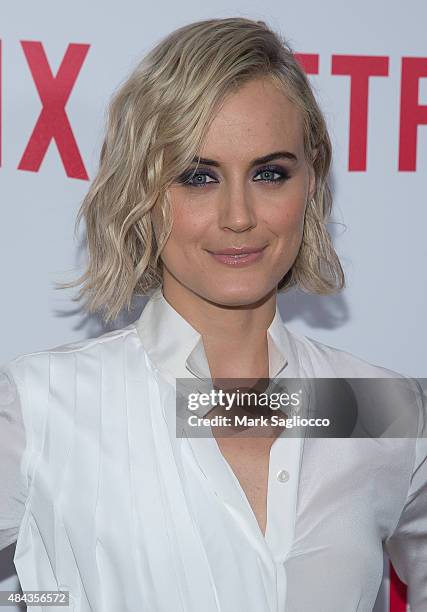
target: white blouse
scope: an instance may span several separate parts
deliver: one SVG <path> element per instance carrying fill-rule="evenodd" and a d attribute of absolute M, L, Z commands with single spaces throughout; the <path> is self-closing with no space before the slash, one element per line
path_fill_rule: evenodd
<path fill-rule="evenodd" d="M 266 532 L 264 537 L 242 487 L 213 438 L 176 437 L 175 387 L 177 378 L 210 378 L 210 374 L 201 336 L 165 299 L 160 288 L 153 292 L 139 319 L 127 327 L 93 338 L 18 357 L 0 367 L 0 549 L 16 541 L 14 561 L 22 590 L 70 590 L 70 611 L 119 612 L 371 612 L 382 580 L 384 546 L 402 580 L 407 583 L 411 612 L 427 611 L 427 398 L 420 393 L 418 438 L 312 438 L 279 436 L 270 449 Z M 270 378 L 329 377 L 389 378 L 400 375 L 288 330 L 277 309 L 268 332 Z M 31 610 L 54 611 L 56 607 L 27 607 Z"/>

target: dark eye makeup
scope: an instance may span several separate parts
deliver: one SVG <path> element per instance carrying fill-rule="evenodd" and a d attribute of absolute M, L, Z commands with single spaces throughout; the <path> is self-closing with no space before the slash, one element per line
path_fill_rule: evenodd
<path fill-rule="evenodd" d="M 192 187 L 203 187 L 207 185 L 218 181 L 218 180 L 214 173 L 208 169 L 200 168 L 198 169 L 191 169 L 185 172 L 177 179 L 177 183 L 186 185 Z M 290 174 L 287 170 L 280 166 L 272 165 L 267 165 L 257 170 L 254 176 L 254 182 L 258 182 L 274 184 L 279 184 L 284 182 L 290 178 Z M 208 177 L 214 180 L 211 181 L 206 181 L 207 176 Z M 264 178 L 255 178 L 260 175 L 264 175 Z"/>

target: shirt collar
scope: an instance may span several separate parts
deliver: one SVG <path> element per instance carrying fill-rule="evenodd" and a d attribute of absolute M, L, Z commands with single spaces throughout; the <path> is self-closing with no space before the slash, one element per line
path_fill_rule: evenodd
<path fill-rule="evenodd" d="M 177 378 L 191 378 L 210 379 L 211 377 L 202 337 L 169 303 L 163 295 L 162 288 L 158 287 L 154 290 L 135 325 L 141 342 L 149 357 L 161 374 L 174 384 Z M 282 320 L 277 303 L 274 317 L 267 331 L 267 337 L 269 357 L 269 378 L 276 378 L 287 366 L 292 372 L 287 372 L 290 377 L 295 376 L 295 363 L 290 369 L 288 356 L 292 357 L 293 350 L 290 336 Z"/>

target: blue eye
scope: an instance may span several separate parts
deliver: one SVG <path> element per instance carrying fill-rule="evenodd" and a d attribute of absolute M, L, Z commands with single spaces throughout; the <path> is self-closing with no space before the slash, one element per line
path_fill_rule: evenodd
<path fill-rule="evenodd" d="M 193 170 L 189 170 L 179 177 L 177 181 L 178 183 L 192 187 L 203 187 L 209 184 L 218 182 L 216 177 L 206 170 L 201 170 L 196 172 Z M 265 166 L 257 171 L 255 176 L 264 175 L 264 178 L 258 179 L 254 178 L 254 182 L 259 182 L 276 184 L 284 182 L 290 178 L 288 171 L 280 167 L 274 166 Z M 213 180 L 208 181 L 208 177 Z"/>
<path fill-rule="evenodd" d="M 204 186 L 212 182 L 216 182 L 214 177 L 205 171 L 197 172 L 190 171 L 181 176 L 178 180 L 179 183 L 187 185 L 194 187 Z M 208 178 L 207 177 L 215 180 L 209 181 L 199 180 Z"/>
<path fill-rule="evenodd" d="M 283 169 L 276 166 L 268 166 L 259 170 L 255 176 L 264 175 L 264 179 L 253 179 L 257 182 L 261 180 L 261 182 L 274 183 L 281 183 L 290 178 L 289 173 Z M 277 178 L 272 178 L 275 174 Z"/>

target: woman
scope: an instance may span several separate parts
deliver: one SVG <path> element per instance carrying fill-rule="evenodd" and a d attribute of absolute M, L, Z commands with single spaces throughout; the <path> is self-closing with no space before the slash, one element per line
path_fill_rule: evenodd
<path fill-rule="evenodd" d="M 400 375 L 287 330 L 278 311 L 277 294 L 294 285 L 314 293 L 332 293 L 344 287 L 343 272 L 325 227 L 332 204 L 327 181 L 332 148 L 324 120 L 306 78 L 287 44 L 263 23 L 241 18 L 203 20 L 176 30 L 151 51 L 120 88 L 112 101 L 99 169 L 78 216 L 86 221 L 89 251 L 89 268 L 80 280 L 89 311 L 103 310 L 108 322 L 138 293 L 151 296 L 139 319 L 124 328 L 94 338 L 18 357 L 3 367 L 2 453 L 6 464 L 0 496 L 2 547 L 17 540 L 14 560 L 23 590 L 70 590 L 70 610 L 223 612 L 372 611 L 382 578 L 384 544 L 401 578 L 408 583 L 411 612 L 427 610 L 427 453 L 423 438 L 393 439 L 307 438 L 282 433 L 268 436 L 219 435 L 199 437 L 177 427 L 176 396 L 178 380 L 187 379 L 198 391 L 203 381 L 346 377 L 392 378 Z"/>

